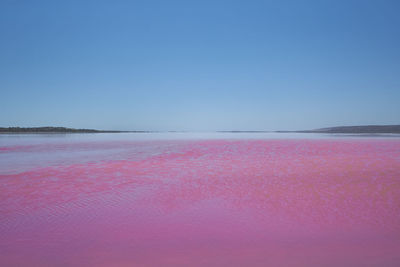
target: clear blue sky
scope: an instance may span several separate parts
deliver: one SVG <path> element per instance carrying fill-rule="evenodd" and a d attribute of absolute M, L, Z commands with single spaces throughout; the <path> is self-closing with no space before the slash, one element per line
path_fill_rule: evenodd
<path fill-rule="evenodd" d="M 185 1 L 84 1 L 55 1 L 1 0 L 0 8 L 0 126 L 43 126 L 47 125 L 107 129 L 138 130 L 290 130 L 342 125 L 385 124 L 400 124 L 400 1 L 337 1 L 249 1 L 219 0 Z"/>

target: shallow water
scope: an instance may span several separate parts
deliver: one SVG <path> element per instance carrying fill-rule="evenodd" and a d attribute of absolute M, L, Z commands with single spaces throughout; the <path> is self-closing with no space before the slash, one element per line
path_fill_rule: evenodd
<path fill-rule="evenodd" d="M 181 133 L 159 134 L 144 134 L 0 135 L 0 266 L 400 266 L 400 137 L 378 137 L 338 136 L 307 134 L 251 134 L 207 133 L 197 134 Z"/>

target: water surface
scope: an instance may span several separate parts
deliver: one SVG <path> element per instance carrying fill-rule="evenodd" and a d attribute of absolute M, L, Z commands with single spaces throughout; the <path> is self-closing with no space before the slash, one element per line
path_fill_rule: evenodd
<path fill-rule="evenodd" d="M 223 133 L 176 133 L 154 134 L 90 134 L 0 135 L 0 266 L 400 266 L 400 138 L 393 136 L 339 136 L 311 134 Z"/>

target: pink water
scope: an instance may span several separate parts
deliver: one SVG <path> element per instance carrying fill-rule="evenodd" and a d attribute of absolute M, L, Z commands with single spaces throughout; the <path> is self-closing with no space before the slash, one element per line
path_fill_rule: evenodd
<path fill-rule="evenodd" d="M 58 139 L 46 142 L 21 139 L 0 142 L 0 266 L 400 266 L 400 138 L 253 139 L 179 139 L 167 140 L 93 139 Z"/>

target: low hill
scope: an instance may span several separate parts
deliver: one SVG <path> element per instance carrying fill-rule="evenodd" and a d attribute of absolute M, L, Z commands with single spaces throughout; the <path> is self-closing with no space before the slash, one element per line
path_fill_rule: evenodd
<path fill-rule="evenodd" d="M 320 133 L 352 133 L 356 134 L 361 133 L 371 134 L 388 133 L 396 133 L 400 134 L 400 125 L 367 125 L 365 126 L 343 126 L 324 128 L 306 131 L 300 131 L 298 132 Z"/>

